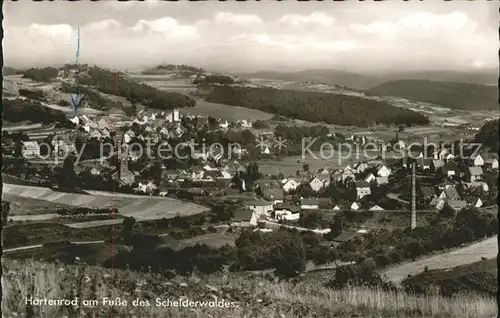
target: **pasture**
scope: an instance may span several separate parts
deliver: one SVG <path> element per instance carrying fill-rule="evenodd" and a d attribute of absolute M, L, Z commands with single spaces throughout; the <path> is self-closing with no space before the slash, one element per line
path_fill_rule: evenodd
<path fill-rule="evenodd" d="M 54 191 L 48 188 L 17 185 L 8 184 L 4 184 L 4 193 L 22 198 L 36 199 L 53 203 L 80 207 L 95 208 L 117 208 L 121 216 L 129 216 L 134 217 L 137 221 L 152 220 L 164 218 L 172 218 L 178 215 L 183 216 L 198 214 L 208 210 L 208 208 L 192 203 L 165 197 L 155 197 L 104 192 L 100 191 L 88 191 L 89 195 L 83 194 L 67 193 Z"/>
<path fill-rule="evenodd" d="M 239 237 L 235 234 L 227 233 L 209 233 L 187 239 L 185 239 L 180 241 L 180 248 L 191 246 L 198 244 L 205 244 L 209 246 L 217 248 L 221 247 L 225 245 L 229 245 L 234 246 L 235 240 Z"/>
<path fill-rule="evenodd" d="M 210 116 L 223 119 L 229 121 L 234 121 L 244 119 L 252 121 L 259 120 L 266 120 L 271 118 L 275 115 L 258 110 L 242 107 L 208 102 L 200 99 L 197 99 L 195 107 L 192 107 L 181 109 L 181 113 L 186 113 L 194 115 L 209 117 Z"/>
<path fill-rule="evenodd" d="M 4 192 L 2 195 L 2 200 L 10 202 L 10 211 L 9 215 L 16 217 L 23 216 L 29 216 L 42 215 L 53 214 L 59 209 L 63 208 L 67 208 L 70 206 L 66 204 L 61 204 L 54 202 L 27 197 L 22 197 Z"/>

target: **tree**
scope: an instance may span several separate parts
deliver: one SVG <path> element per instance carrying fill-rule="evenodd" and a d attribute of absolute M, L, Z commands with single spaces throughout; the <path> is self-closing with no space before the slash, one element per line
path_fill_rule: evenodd
<path fill-rule="evenodd" d="M 254 182 L 260 178 L 259 166 L 257 163 L 253 162 L 254 163 L 250 163 L 247 167 L 246 174 L 246 184 L 248 185 L 247 187 L 251 186 Z"/>
<path fill-rule="evenodd" d="M 77 188 L 78 186 L 78 179 L 76 173 L 74 169 L 74 160 L 73 156 L 69 156 L 64 159 L 62 168 L 59 169 L 58 178 L 58 182 L 60 186 L 70 188 Z"/>
<path fill-rule="evenodd" d="M 455 216 L 455 211 L 447 202 L 439 212 L 440 215 L 447 218 L 451 218 L 451 217 Z"/>
<path fill-rule="evenodd" d="M 313 211 L 309 211 L 301 213 L 299 220 L 299 224 L 304 227 L 312 229 L 320 227 L 324 227 L 326 222 L 323 217 L 323 215 L 321 212 L 312 210 Z"/>
<path fill-rule="evenodd" d="M 298 275 L 305 270 L 306 262 L 305 248 L 301 239 L 297 234 L 292 234 L 287 231 L 279 231 L 281 235 L 273 249 L 271 255 L 273 255 L 274 261 L 275 272 L 277 276 L 286 277 L 292 277 Z"/>
<path fill-rule="evenodd" d="M 308 172 L 309 170 L 309 164 L 305 163 L 304 162 L 303 167 L 304 172 Z"/>
<path fill-rule="evenodd" d="M 122 225 L 121 236 L 120 234 L 122 240 L 126 243 L 131 243 L 129 242 L 132 235 L 133 229 L 136 222 L 135 218 L 131 217 L 125 217 L 124 221 L 123 221 Z"/>
<path fill-rule="evenodd" d="M 407 249 L 407 257 L 409 257 L 412 259 L 414 259 L 420 256 L 425 252 L 422 242 L 418 240 L 413 240 L 408 244 Z"/>

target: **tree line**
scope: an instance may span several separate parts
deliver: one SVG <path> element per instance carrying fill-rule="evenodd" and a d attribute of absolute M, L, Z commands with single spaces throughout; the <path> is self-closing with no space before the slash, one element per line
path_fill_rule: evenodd
<path fill-rule="evenodd" d="M 3 99 L 4 120 L 11 122 L 16 122 L 29 121 L 35 123 L 41 123 L 46 124 L 56 122 L 64 125 L 68 125 L 72 123 L 67 118 L 64 112 L 44 106 L 38 101 L 18 99 Z"/>
<path fill-rule="evenodd" d="M 292 118 L 317 122 L 347 126 L 368 126 L 376 124 L 390 124 L 411 126 L 416 125 L 426 125 L 430 122 L 427 117 L 417 112 L 393 106 L 385 102 L 353 96 L 315 92 L 284 90 L 269 88 L 258 88 L 223 86 L 217 86 L 206 97 L 206 101 L 256 109 Z"/>
<path fill-rule="evenodd" d="M 90 85 L 95 87 L 101 92 L 108 94 L 120 96 L 124 97 L 132 103 L 140 103 L 146 106 L 157 109 L 171 109 L 196 106 L 195 100 L 188 96 L 179 93 L 162 91 L 148 85 L 142 84 L 127 78 L 123 73 L 115 73 L 95 66 L 89 68 L 85 74 L 89 76 L 78 76 L 78 80 L 81 85 Z"/>
<path fill-rule="evenodd" d="M 488 122 L 480 128 L 479 132 L 475 136 L 475 142 L 481 143 L 484 146 L 491 149 L 493 151 L 497 152 L 499 148 L 499 124 L 500 120 L 496 119 Z"/>

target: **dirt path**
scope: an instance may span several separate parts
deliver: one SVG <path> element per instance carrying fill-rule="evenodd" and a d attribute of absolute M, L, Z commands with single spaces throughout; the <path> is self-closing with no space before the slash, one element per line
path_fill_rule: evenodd
<path fill-rule="evenodd" d="M 490 259 L 497 257 L 499 251 L 498 246 L 497 236 L 473 244 L 445 253 L 422 258 L 414 262 L 397 265 L 384 271 L 384 273 L 391 282 L 399 283 L 406 278 L 409 274 L 414 275 L 424 271 L 425 265 L 430 269 L 440 269 L 449 268 L 472 263 L 479 261 L 483 257 Z"/>

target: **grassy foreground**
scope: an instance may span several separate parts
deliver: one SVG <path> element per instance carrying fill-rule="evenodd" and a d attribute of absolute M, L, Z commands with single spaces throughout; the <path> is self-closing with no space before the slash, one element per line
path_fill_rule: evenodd
<path fill-rule="evenodd" d="M 206 276 L 177 277 L 171 280 L 152 274 L 120 270 L 114 271 L 97 267 L 79 265 L 63 266 L 53 263 L 43 263 L 30 260 L 26 261 L 4 259 L 2 285 L 3 291 L 2 307 L 3 317 L 205 317 L 375 317 L 496 317 L 497 307 L 495 299 L 475 294 L 465 294 L 452 298 L 447 298 L 437 295 L 418 296 L 399 292 L 385 292 L 381 290 L 357 287 L 350 287 L 337 291 L 325 288 L 318 284 L 270 281 L 264 277 L 240 275 L 228 273 Z M 162 300 L 177 300 L 182 297 L 195 301 L 211 301 L 215 299 L 236 302 L 236 306 L 229 308 L 206 307 L 202 308 L 180 308 L 156 306 L 155 300 L 158 296 Z M 25 300 L 30 292 L 36 297 L 51 299 L 72 299 L 76 296 L 80 299 L 95 299 L 100 302 L 96 307 L 50 306 L 26 306 Z M 111 307 L 102 305 L 102 297 L 117 298 L 128 301 L 127 306 Z M 150 306 L 133 306 L 132 302 L 137 298 L 150 301 Z"/>

